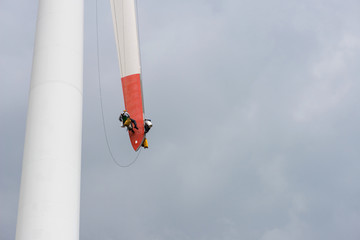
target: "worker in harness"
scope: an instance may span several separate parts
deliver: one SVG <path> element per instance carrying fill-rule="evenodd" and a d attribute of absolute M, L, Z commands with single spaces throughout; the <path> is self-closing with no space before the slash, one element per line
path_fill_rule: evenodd
<path fill-rule="evenodd" d="M 142 145 L 144 148 L 148 148 L 148 142 L 146 137 L 146 133 L 148 133 L 152 126 L 151 120 L 149 119 L 145 119 L 144 122 L 144 129 L 145 137 L 143 142 Z"/>
<path fill-rule="evenodd" d="M 133 128 L 138 129 L 137 125 L 135 120 L 130 117 L 129 113 L 125 110 L 124 110 L 119 117 L 119 121 L 123 122 L 121 127 L 127 127 L 128 130 L 133 132 L 134 134 L 134 132 Z"/>
<path fill-rule="evenodd" d="M 145 119 L 144 122 L 144 126 L 145 134 L 151 129 L 152 125 L 151 120 L 149 119 Z"/>

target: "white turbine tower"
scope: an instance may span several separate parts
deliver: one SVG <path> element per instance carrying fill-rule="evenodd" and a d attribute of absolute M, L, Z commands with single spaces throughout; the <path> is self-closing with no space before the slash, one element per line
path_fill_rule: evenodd
<path fill-rule="evenodd" d="M 80 186 L 81 160 L 83 69 L 83 48 L 84 4 L 83 0 L 40 0 L 39 5 L 29 100 L 23 161 L 16 234 L 16 240 L 72 240 L 79 239 Z"/>

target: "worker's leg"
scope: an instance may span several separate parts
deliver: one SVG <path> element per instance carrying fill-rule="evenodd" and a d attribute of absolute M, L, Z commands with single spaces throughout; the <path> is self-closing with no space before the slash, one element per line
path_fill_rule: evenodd
<path fill-rule="evenodd" d="M 134 124 L 134 128 L 137 129 L 138 129 L 136 121 L 133 119 L 131 119 L 132 123 Z"/>

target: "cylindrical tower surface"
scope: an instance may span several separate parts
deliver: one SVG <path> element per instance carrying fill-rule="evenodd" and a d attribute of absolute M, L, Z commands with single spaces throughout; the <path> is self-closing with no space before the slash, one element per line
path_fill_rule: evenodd
<path fill-rule="evenodd" d="M 75 240 L 79 238 L 80 188 L 82 127 L 83 52 L 84 6 L 83 0 L 40 0 L 39 5 L 29 100 L 20 192 L 16 233 L 16 240 Z"/>

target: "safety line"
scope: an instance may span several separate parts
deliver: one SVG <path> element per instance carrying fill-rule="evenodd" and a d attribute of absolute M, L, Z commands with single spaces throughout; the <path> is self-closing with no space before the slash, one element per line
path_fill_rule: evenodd
<path fill-rule="evenodd" d="M 98 74 L 98 78 L 100 101 L 102 117 L 102 120 L 105 137 L 108 150 L 113 161 L 117 166 L 124 168 L 129 167 L 135 163 L 138 159 L 139 156 L 142 149 L 139 150 L 136 157 L 129 164 L 125 165 L 120 164 L 116 159 L 113 154 L 111 150 L 105 123 L 102 95 L 100 67 L 99 45 L 99 40 L 98 21 L 98 0 L 96 0 L 96 29 L 97 49 L 97 60 Z"/>

